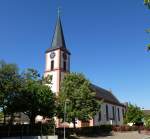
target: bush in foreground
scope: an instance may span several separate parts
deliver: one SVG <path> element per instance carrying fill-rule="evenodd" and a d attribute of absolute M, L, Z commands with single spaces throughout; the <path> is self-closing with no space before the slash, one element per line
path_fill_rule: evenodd
<path fill-rule="evenodd" d="M 42 135 L 54 135 L 54 132 L 56 132 L 55 134 L 59 136 L 59 137 L 63 137 L 64 133 L 64 129 L 62 128 L 56 128 L 55 131 L 54 131 L 54 127 L 51 123 L 51 125 L 46 124 L 48 125 L 34 124 L 36 125 L 32 125 L 32 129 L 31 130 L 31 125 L 14 125 L 8 126 L 10 125 L 0 126 L 0 135 L 3 136 L 7 137 L 10 136 L 25 136 Z M 66 137 L 68 137 L 74 134 L 75 132 L 77 136 L 95 136 L 108 135 L 110 134 L 112 130 L 112 126 L 110 125 L 99 125 L 101 126 L 86 127 L 76 128 L 76 130 L 73 129 L 75 128 L 66 128 Z"/>
<path fill-rule="evenodd" d="M 76 130 L 76 134 L 79 136 L 93 136 L 106 135 L 110 134 L 112 130 L 112 126 L 110 125 L 102 125 L 98 126 L 88 127 L 77 128 Z"/>

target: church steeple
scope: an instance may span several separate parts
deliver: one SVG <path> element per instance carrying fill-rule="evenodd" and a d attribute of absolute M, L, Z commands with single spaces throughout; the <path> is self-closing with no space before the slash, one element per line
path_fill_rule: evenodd
<path fill-rule="evenodd" d="M 58 17 L 57 21 L 54 34 L 52 42 L 52 47 L 53 49 L 58 48 L 63 48 L 61 47 L 66 48 L 66 46 L 64 36 L 61 22 L 60 15 L 58 15 L 57 19 Z"/>
<path fill-rule="evenodd" d="M 51 47 L 47 49 L 46 53 L 47 52 L 49 52 L 53 50 L 61 48 L 61 49 L 66 50 L 69 54 L 69 51 L 67 50 L 64 36 L 63 29 L 60 16 L 60 12 L 58 8 L 58 13 L 57 20 L 55 28 L 54 33 L 52 40 Z"/>
<path fill-rule="evenodd" d="M 61 19 L 58 10 L 58 15 L 56 24 L 53 37 L 52 40 L 51 47 L 47 49 L 46 53 L 45 54 L 46 58 L 45 61 L 45 71 L 44 76 L 51 75 L 52 77 L 52 85 L 50 85 L 53 92 L 58 93 L 60 89 L 61 82 L 63 79 L 65 74 L 69 72 L 70 72 L 70 56 L 71 54 L 66 47 L 63 31 L 62 25 L 61 23 Z"/>

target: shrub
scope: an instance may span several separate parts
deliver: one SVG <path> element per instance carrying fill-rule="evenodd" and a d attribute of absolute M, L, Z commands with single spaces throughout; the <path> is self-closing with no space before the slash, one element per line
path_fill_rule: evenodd
<path fill-rule="evenodd" d="M 100 126 L 86 127 L 77 128 L 76 130 L 76 134 L 79 136 L 94 136 L 106 134 L 110 134 L 110 133 L 112 130 L 112 126 L 110 125 L 100 125 Z"/>
<path fill-rule="evenodd" d="M 137 126 L 133 126 L 123 125 L 121 126 L 113 126 L 113 131 L 119 132 L 130 131 L 137 131 L 139 127 Z"/>
<path fill-rule="evenodd" d="M 149 117 L 145 117 L 145 125 L 146 129 L 150 129 L 150 115 Z"/>
<path fill-rule="evenodd" d="M 53 124 L 37 124 L 33 125 L 32 126 L 30 125 L 4 125 L 0 126 L 0 136 L 23 136 L 38 135 L 52 135 L 54 131 L 54 130 Z"/>
<path fill-rule="evenodd" d="M 111 130 L 112 132 L 112 126 L 110 125 L 99 125 L 101 126 L 86 127 L 77 128 L 76 127 L 75 132 L 73 128 L 67 128 L 65 129 L 66 131 L 66 137 L 68 137 L 74 133 L 75 133 L 79 136 L 95 136 L 107 134 L 107 135 L 110 134 Z M 64 133 L 64 129 L 63 128 L 58 128 L 56 129 L 56 133 L 59 137 L 63 137 Z"/>

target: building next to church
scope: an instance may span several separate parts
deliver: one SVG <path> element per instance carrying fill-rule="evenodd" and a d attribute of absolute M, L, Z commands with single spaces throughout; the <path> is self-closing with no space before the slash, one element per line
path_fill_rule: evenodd
<path fill-rule="evenodd" d="M 58 15 L 54 33 L 52 40 L 51 47 L 46 50 L 45 55 L 45 71 L 44 75 L 45 77 L 48 75 L 52 75 L 52 83 L 51 87 L 52 91 L 58 95 L 60 87 L 60 84 L 64 77 L 65 73 L 69 73 L 70 71 L 70 58 L 71 54 L 66 45 L 61 22 L 60 16 Z M 101 104 L 100 111 L 95 116 L 88 124 L 86 123 L 81 123 L 83 122 L 77 120 L 76 123 L 76 127 L 87 126 L 94 126 L 102 124 L 122 125 L 123 123 L 123 117 L 125 110 L 125 105 L 121 103 L 120 102 L 113 94 L 112 92 L 104 89 L 93 84 L 91 84 L 91 86 L 92 90 L 96 92 L 96 98 L 99 100 L 103 100 L 103 103 Z M 59 124 L 56 125 L 59 127 Z"/>

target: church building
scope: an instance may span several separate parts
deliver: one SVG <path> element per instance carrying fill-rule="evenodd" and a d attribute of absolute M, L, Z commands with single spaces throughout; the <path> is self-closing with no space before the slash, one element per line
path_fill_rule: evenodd
<path fill-rule="evenodd" d="M 60 88 L 60 84 L 64 77 L 65 73 L 69 73 L 70 71 L 70 58 L 71 54 L 67 47 L 65 43 L 65 40 L 63 32 L 63 28 L 61 23 L 61 19 L 59 15 L 58 13 L 58 15 L 54 33 L 52 40 L 51 47 L 46 50 L 45 55 L 45 70 L 44 74 L 45 78 L 47 75 L 52 75 L 52 85 L 51 87 L 52 91 L 58 95 Z M 102 88 L 96 85 L 92 84 L 91 87 L 96 94 L 96 98 L 99 100 L 103 100 L 103 102 L 101 105 L 100 109 L 101 111 L 97 113 L 93 119 L 88 123 L 84 123 L 80 121 L 77 120 L 76 125 L 76 127 L 87 126 L 94 126 L 104 124 L 118 125 L 122 125 L 123 123 L 123 118 L 125 110 L 125 105 L 121 103 L 120 102 L 113 94 L 112 92 Z M 59 127 L 59 124 L 56 125 Z"/>

